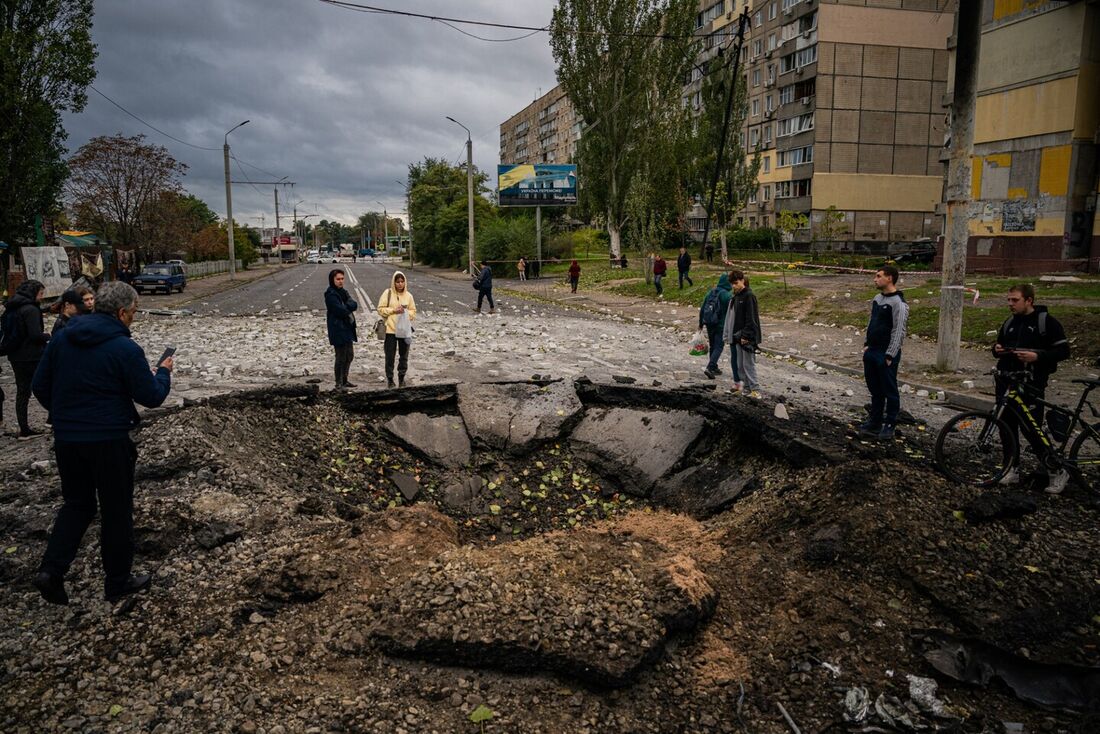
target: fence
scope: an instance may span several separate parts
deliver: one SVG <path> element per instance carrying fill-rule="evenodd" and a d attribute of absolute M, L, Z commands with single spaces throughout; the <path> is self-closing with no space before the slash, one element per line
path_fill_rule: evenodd
<path fill-rule="evenodd" d="M 184 264 L 184 269 L 186 274 L 189 279 L 194 279 L 229 271 L 229 260 L 218 260 L 216 261 L 206 261 Z M 242 269 L 242 263 L 239 258 L 236 262 L 236 269 Z"/>

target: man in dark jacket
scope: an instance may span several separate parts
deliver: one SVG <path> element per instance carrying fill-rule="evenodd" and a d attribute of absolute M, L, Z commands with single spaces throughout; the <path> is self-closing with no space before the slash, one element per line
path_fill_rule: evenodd
<path fill-rule="evenodd" d="M 686 279 L 690 286 L 693 286 L 693 282 L 689 275 L 692 259 L 685 247 L 681 247 L 679 253 L 677 260 L 677 266 L 679 281 L 679 289 L 683 289 L 683 283 Z"/>
<path fill-rule="evenodd" d="M 721 372 L 718 363 L 724 347 L 723 333 L 732 293 L 732 288 L 728 274 L 722 273 L 715 288 L 707 295 L 700 310 L 699 328 L 706 328 L 710 347 L 709 360 L 704 373 L 709 379 L 715 379 Z M 718 310 L 716 315 L 717 321 L 713 323 L 707 323 L 708 316 L 705 311 L 713 293 L 716 297 Z"/>
<path fill-rule="evenodd" d="M 481 314 L 482 304 L 484 299 L 488 300 L 490 308 L 490 314 L 495 314 L 495 306 L 492 294 L 492 272 L 491 268 L 486 260 L 482 260 L 480 264 L 480 269 L 476 281 L 478 292 L 478 296 L 476 312 Z"/>
<path fill-rule="evenodd" d="M 346 275 L 342 269 L 334 269 L 328 274 L 329 286 L 324 295 L 328 338 L 335 351 L 335 388 L 340 389 L 355 387 L 348 379 L 351 363 L 354 357 L 354 344 L 357 340 L 355 315 L 358 305 L 344 287 Z"/>
<path fill-rule="evenodd" d="M 80 543 L 98 508 L 101 516 L 100 548 L 105 577 L 105 598 L 111 602 L 149 587 L 150 575 L 133 575 L 133 487 L 137 450 L 128 433 L 141 423 L 134 402 L 150 408 L 160 406 L 169 394 L 173 362 L 171 356 L 151 371 L 142 348 L 132 340 L 129 329 L 137 309 L 137 295 L 131 286 L 117 281 L 104 284 L 97 295 L 96 311 L 73 321 L 51 341 L 33 378 L 34 397 L 52 414 L 57 462 L 63 498 L 37 575 L 32 582 L 46 600 L 57 605 L 69 603 L 63 580 L 79 549 Z"/>
<path fill-rule="evenodd" d="M 42 431 L 32 430 L 29 424 L 28 412 L 33 376 L 50 337 L 45 331 L 42 311 L 39 305 L 45 294 L 45 286 L 37 280 L 27 280 L 19 285 L 14 295 L 8 300 L 3 316 L 3 330 L 8 351 L 7 357 L 11 365 L 16 382 L 16 414 L 18 422 L 20 439 L 27 439 L 42 435 Z"/>
<path fill-rule="evenodd" d="M 997 370 L 1029 373 L 1030 378 L 1023 387 L 1022 394 L 1037 422 L 1042 425 L 1044 414 L 1043 406 L 1035 400 L 1044 398 L 1049 376 L 1056 371 L 1058 362 L 1070 357 L 1070 347 L 1062 325 L 1041 305 L 1034 305 L 1035 291 L 1031 284 L 1019 284 L 1011 287 L 1006 297 L 1011 315 L 1000 327 L 993 350 L 994 355 L 998 357 Z M 1047 491 L 1056 495 L 1063 490 L 1070 476 L 1064 470 L 1049 478 Z M 1022 417 L 1010 402 L 1010 408 L 1002 416 L 1019 440 L 1019 427 Z M 1002 397 L 1011 383 L 999 376 L 995 381 L 997 396 Z M 1007 484 L 1019 482 L 1018 467 L 1013 467 L 1001 482 Z M 1033 448 L 1040 457 L 1045 448 L 1041 443 L 1033 443 Z"/>
<path fill-rule="evenodd" d="M 729 279 L 734 292 L 729 302 L 728 312 L 723 329 L 723 341 L 730 345 L 732 375 L 734 382 L 734 392 L 741 392 L 747 390 L 750 397 L 759 398 L 755 356 L 762 337 L 762 330 L 759 316 L 759 306 L 755 295 L 750 288 L 748 279 L 744 272 L 736 270 L 729 272 Z"/>
<path fill-rule="evenodd" d="M 888 265 L 877 270 L 873 280 L 880 293 L 873 298 L 871 314 L 866 332 L 863 357 L 865 379 L 871 398 L 871 410 L 866 421 L 859 426 L 861 434 L 880 440 L 889 440 L 894 437 L 896 420 L 900 409 L 900 397 L 897 384 L 897 375 L 902 345 L 906 332 L 909 309 L 902 292 L 895 287 L 900 274 L 896 267 Z"/>

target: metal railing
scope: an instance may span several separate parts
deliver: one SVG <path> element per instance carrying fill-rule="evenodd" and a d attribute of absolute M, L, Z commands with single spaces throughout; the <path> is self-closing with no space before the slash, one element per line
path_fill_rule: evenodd
<path fill-rule="evenodd" d="M 187 263 L 183 266 L 186 274 L 189 279 L 194 279 L 216 274 L 229 272 L 229 260 L 216 260 L 214 261 L 206 261 L 191 263 Z M 242 269 L 242 260 L 236 259 L 236 269 Z"/>

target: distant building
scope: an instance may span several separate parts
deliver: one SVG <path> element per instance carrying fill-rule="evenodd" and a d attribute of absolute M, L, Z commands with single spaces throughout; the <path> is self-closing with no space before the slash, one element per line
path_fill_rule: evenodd
<path fill-rule="evenodd" d="M 947 43 L 953 28 L 952 2 L 942 11 L 942 0 L 872 0 L 821 2 L 813 0 L 764 0 L 751 6 L 751 33 L 743 49 L 742 62 L 749 95 L 749 111 L 741 134 L 746 150 L 761 149 L 760 188 L 739 215 L 747 226 L 775 226 L 777 213 L 787 210 L 808 214 L 812 229 L 795 234 L 795 241 L 817 240 L 823 211 L 834 205 L 844 218 L 838 243 L 908 241 L 941 235 L 943 224 L 936 208 L 942 194 L 944 168 L 940 160 L 945 128 L 943 103 L 948 67 Z"/>
<path fill-rule="evenodd" d="M 504 164 L 571 163 L 576 153 L 576 144 L 580 137 L 580 123 L 573 106 L 559 84 L 501 124 L 500 129 L 500 162 Z"/>
<path fill-rule="evenodd" d="M 1100 133 L 1100 2 L 1036 2 L 1032 0 L 987 0 L 984 5 L 975 121 L 972 196 L 975 201 L 968 245 L 967 269 L 1027 273 L 1056 269 L 1086 269 L 1096 272 L 1100 266 L 1100 222 L 1096 216 Z"/>

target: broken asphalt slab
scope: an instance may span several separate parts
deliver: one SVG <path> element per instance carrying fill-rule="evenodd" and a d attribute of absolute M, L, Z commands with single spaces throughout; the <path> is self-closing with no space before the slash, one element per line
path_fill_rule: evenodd
<path fill-rule="evenodd" d="M 409 449 L 446 468 L 458 468 L 466 465 L 471 457 L 471 445 L 461 416 L 448 415 L 432 417 L 422 413 L 413 413 L 405 415 L 398 415 L 383 424 L 383 429 Z"/>
<path fill-rule="evenodd" d="M 458 405 L 472 440 L 490 448 L 521 454 L 532 450 L 540 443 L 557 439 L 577 423 L 583 411 L 583 406 L 572 385 L 564 382 L 555 382 L 542 386 L 533 383 L 489 384 L 477 384 L 465 383 L 458 386 Z"/>

